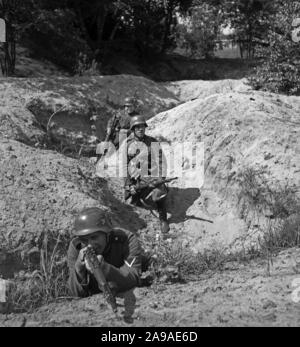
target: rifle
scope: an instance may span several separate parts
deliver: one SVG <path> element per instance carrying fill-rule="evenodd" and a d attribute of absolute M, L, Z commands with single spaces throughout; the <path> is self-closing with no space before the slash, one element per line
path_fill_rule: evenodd
<path fill-rule="evenodd" d="M 176 178 L 164 179 L 153 179 L 152 181 L 148 182 L 144 179 L 140 179 L 145 183 L 138 184 L 138 185 L 135 190 L 138 193 L 142 190 L 146 188 L 150 188 L 154 189 L 163 184 L 169 183 L 173 181 L 178 179 L 178 177 L 174 177 Z M 130 194 L 126 199 L 126 202 L 131 196 Z M 127 186 L 124 188 L 128 190 L 130 188 Z M 149 196 L 151 193 L 148 195 Z"/>
<path fill-rule="evenodd" d="M 148 182 L 144 179 L 140 179 L 145 183 L 140 184 L 138 188 L 135 190 L 139 191 L 145 188 L 152 188 L 154 189 L 163 184 L 169 183 L 173 181 L 178 179 L 178 177 L 174 177 L 176 178 L 162 179 L 155 179 L 155 177 L 152 181 Z"/>
<path fill-rule="evenodd" d="M 114 116 L 112 123 L 111 129 L 109 133 L 108 132 L 105 138 L 104 143 L 106 143 L 112 141 L 113 138 L 115 133 L 115 129 L 117 124 L 118 116 L 117 118 L 117 113 L 115 113 Z M 99 160 L 104 156 L 107 154 L 108 148 L 106 148 L 102 154 L 99 154 L 98 159 Z M 97 151 L 96 154 L 98 154 Z"/>
<path fill-rule="evenodd" d="M 117 124 L 118 116 L 117 118 L 117 113 L 115 113 L 114 116 L 112 123 L 111 129 L 109 133 L 107 134 L 105 138 L 105 142 L 110 142 L 108 141 L 112 140 L 114 133 L 115 133 L 115 129 Z"/>
<path fill-rule="evenodd" d="M 101 269 L 100 263 L 97 257 L 93 248 L 90 245 L 85 248 L 84 254 L 91 268 L 93 274 L 98 284 L 99 288 L 103 293 L 106 301 L 112 309 L 117 318 L 119 318 L 118 315 L 116 300 L 111 290 Z"/>

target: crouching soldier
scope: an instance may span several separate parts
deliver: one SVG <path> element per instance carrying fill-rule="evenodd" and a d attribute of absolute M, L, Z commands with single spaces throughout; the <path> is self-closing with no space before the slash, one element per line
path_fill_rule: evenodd
<path fill-rule="evenodd" d="M 72 296 L 79 297 L 86 297 L 101 292 L 96 279 L 93 275 L 85 256 L 86 249 L 92 247 L 99 261 L 101 269 L 111 290 L 115 294 L 127 291 L 136 287 L 140 284 L 141 266 L 141 250 L 139 242 L 135 235 L 129 231 L 123 229 L 113 228 L 105 212 L 98 208 L 86 208 L 75 218 L 74 229 L 74 237 L 69 246 L 68 253 L 69 279 L 68 285 Z"/>
<path fill-rule="evenodd" d="M 125 200 L 131 199 L 131 203 L 138 206 L 147 206 L 148 201 L 158 210 L 161 228 L 161 232 L 164 234 L 168 233 L 169 229 L 169 225 L 167 219 L 166 198 L 168 193 L 168 189 L 164 183 L 163 170 L 162 170 L 165 159 L 161 150 L 158 145 L 158 157 L 154 158 L 152 157 L 155 152 L 151 150 L 152 143 L 156 143 L 159 145 L 156 139 L 145 134 L 147 124 L 143 116 L 136 116 L 131 119 L 131 130 L 132 132 L 128 139 L 127 148 L 127 177 L 125 181 Z"/>

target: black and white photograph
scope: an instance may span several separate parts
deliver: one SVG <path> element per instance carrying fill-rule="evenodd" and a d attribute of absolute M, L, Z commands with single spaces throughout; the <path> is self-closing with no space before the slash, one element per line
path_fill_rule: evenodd
<path fill-rule="evenodd" d="M 203 327 L 300 327 L 300 0 L 0 0 L 0 327 L 94 327 L 98 343 L 200 343 Z"/>

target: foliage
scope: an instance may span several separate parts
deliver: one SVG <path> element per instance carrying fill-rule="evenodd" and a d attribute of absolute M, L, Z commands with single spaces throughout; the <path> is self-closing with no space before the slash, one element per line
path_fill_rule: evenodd
<path fill-rule="evenodd" d="M 260 49 L 259 54 L 262 58 L 263 62 L 256 70 L 250 81 L 250 82 L 254 88 L 268 90 L 273 92 L 300 95 L 300 43 L 292 40 L 293 25 L 292 27 L 293 20 L 300 17 L 300 5 L 299 1 L 295 1 L 283 2 L 279 1 L 278 6 L 278 11 L 273 25 L 268 32 L 267 39 L 268 43 L 267 47 Z"/>
<path fill-rule="evenodd" d="M 300 200 L 297 194 L 297 187 L 290 186 L 288 182 L 284 184 L 276 183 L 271 184 L 270 174 L 262 168 L 255 169 L 253 168 L 248 168 L 239 174 L 239 183 L 240 187 L 239 200 L 239 205 L 242 219 L 251 220 L 255 225 L 259 218 L 267 218 L 263 232 L 259 239 L 259 243 L 262 255 L 267 256 L 280 250 L 285 248 L 300 247 Z"/>
<path fill-rule="evenodd" d="M 73 11 L 69 9 L 46 9 L 34 8 L 34 18 L 26 27 L 23 33 L 22 38 L 23 40 L 35 55 L 49 60 L 71 72 L 74 71 L 79 55 L 83 52 L 89 56 L 93 56 L 87 44 L 82 37 L 79 30 L 74 23 L 76 22 L 76 17 Z"/>
<path fill-rule="evenodd" d="M 235 32 L 235 39 L 240 47 L 242 57 L 253 58 L 257 46 L 264 44 L 265 34 L 270 26 L 273 19 L 273 16 L 276 11 L 276 1 L 268 0 L 223 0 L 221 4 L 224 15 L 226 25 L 230 26 Z"/>
<path fill-rule="evenodd" d="M 21 1 L 17 0 L 12 1 L 6 0 L 0 0 L 0 18 L 4 19 L 6 23 L 6 42 L 0 45 L 0 64 L 3 76 L 10 76 L 14 74 L 16 59 L 16 44 L 17 30 L 15 18 L 17 17 L 18 7 Z"/>
<path fill-rule="evenodd" d="M 178 25 L 177 34 L 177 43 L 180 48 L 184 48 L 191 57 L 206 58 L 213 56 L 218 37 L 220 34 L 222 20 L 222 15 L 218 6 L 213 6 L 209 3 L 196 1 L 186 17 L 184 17 L 184 23 Z"/>
<path fill-rule="evenodd" d="M 219 271 L 223 269 L 225 264 L 233 261 L 246 262 L 260 255 L 259 251 L 251 249 L 247 252 L 243 249 L 242 251 L 234 253 L 229 253 L 222 249 L 208 249 L 201 252 L 195 252 L 192 247 L 192 243 L 185 241 L 172 239 L 172 237 L 164 239 L 161 235 L 156 235 L 155 239 L 153 235 L 143 234 L 140 236 L 143 248 L 146 250 L 146 253 L 150 254 L 152 259 L 150 270 L 148 271 L 155 280 L 156 283 L 163 282 L 172 282 L 170 283 L 199 279 L 200 275 L 208 271 Z"/>
<path fill-rule="evenodd" d="M 108 64 L 115 53 L 125 54 L 129 47 L 133 47 L 134 57 L 138 51 L 140 58 L 145 59 L 149 54 L 165 52 L 169 48 L 174 46 L 175 38 L 175 31 L 177 14 L 187 10 L 192 0 L 78 0 L 48 1 L 40 0 L 14 0 L 20 4 L 16 13 L 12 14 L 14 24 L 19 30 L 19 41 L 30 48 L 35 56 L 49 60 L 72 72 L 82 73 L 81 56 L 87 56 L 89 74 L 95 71 L 95 63 Z M 121 45 L 125 42 L 127 47 Z M 10 42 L 15 42 L 13 38 Z"/>
<path fill-rule="evenodd" d="M 39 257 L 40 261 L 38 266 L 28 263 L 28 270 L 20 272 L 15 278 L 12 289 L 9 296 L 10 305 L 9 310 L 12 312 L 26 312 L 31 311 L 42 305 L 47 304 L 60 298 L 66 298 L 69 294 L 67 286 L 68 272 L 66 257 L 66 247 L 70 238 L 64 234 L 53 235 L 50 231 L 46 230 L 40 234 Z"/>

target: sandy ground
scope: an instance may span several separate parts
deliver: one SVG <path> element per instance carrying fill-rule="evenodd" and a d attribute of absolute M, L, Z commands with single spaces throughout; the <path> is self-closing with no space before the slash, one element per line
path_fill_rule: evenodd
<path fill-rule="evenodd" d="M 137 288 L 134 292 L 137 299 L 131 322 L 124 321 L 124 312 L 130 312 L 130 306 L 124 306 L 124 299 L 118 298 L 119 314 L 120 320 L 116 319 L 114 315 L 105 302 L 101 294 L 89 298 L 63 301 L 43 307 L 32 314 L 14 315 L 0 315 L 0 326 L 64 326 L 79 326 L 110 327 L 127 326 L 143 327 L 190 326 L 194 327 L 211 326 L 300 326 L 300 302 L 296 303 L 297 293 L 297 288 L 293 286 L 293 282 L 300 278 L 296 264 L 300 257 L 300 249 L 291 249 L 281 253 L 275 260 L 268 275 L 265 261 L 253 261 L 248 264 L 228 263 L 223 270 L 216 273 L 207 273 L 195 281 L 184 284 L 167 284 L 155 285 L 150 288 Z"/>
<path fill-rule="evenodd" d="M 195 250 L 209 249 L 213 247 L 229 247 L 243 236 L 255 239 L 249 231 L 249 221 L 258 224 L 251 215 L 245 220 L 236 207 L 237 175 L 246 167 L 264 167 L 271 171 L 274 182 L 288 181 L 290 185 L 299 186 L 299 126 L 300 98 L 282 96 L 249 90 L 244 80 L 204 81 L 184 81 L 161 85 L 141 77 L 120 75 L 90 78 L 63 78 L 6 79 L 0 86 L 0 154 L 0 173 L 1 205 L 0 224 L 1 236 L 19 252 L 36 251 L 43 230 L 59 233 L 62 229 L 70 231 L 73 217 L 81 208 L 88 206 L 101 206 L 113 214 L 115 223 L 134 231 L 147 232 L 154 236 L 159 228 L 158 221 L 147 211 L 130 207 L 122 201 L 121 180 L 94 181 L 93 170 L 87 164 L 35 146 L 36 139 L 44 135 L 44 126 L 52 112 L 62 104 L 70 105 L 69 111 L 58 116 L 57 124 L 71 132 L 84 128 L 88 134 L 90 126 L 89 113 L 79 113 L 84 109 L 87 98 L 98 99 L 102 120 L 99 126 L 102 130 L 111 110 L 119 107 L 130 89 L 139 88 L 142 105 L 149 118 L 156 115 L 149 123 L 148 133 L 173 141 L 204 141 L 206 145 L 205 158 L 205 187 L 183 188 L 176 183 L 170 184 L 169 209 L 171 232 L 180 241 L 193 242 Z M 292 249 L 283 252 L 275 259 L 268 275 L 266 261 L 253 261 L 247 264 L 230 263 L 218 272 L 204 274 L 195 280 L 184 284 L 162 284 L 136 290 L 137 305 L 134 312 L 131 325 L 138 326 L 282 326 L 297 326 L 300 322 L 300 304 L 295 302 L 295 289 L 292 282 L 299 278 L 300 249 Z M 99 294 L 83 300 L 65 300 L 45 306 L 30 314 L 0 316 L 0 325 L 7 326 L 131 326 L 126 322 L 116 320 Z M 42 101 L 42 107 L 32 107 L 35 100 Z M 120 299 L 120 314 L 124 308 Z"/>

